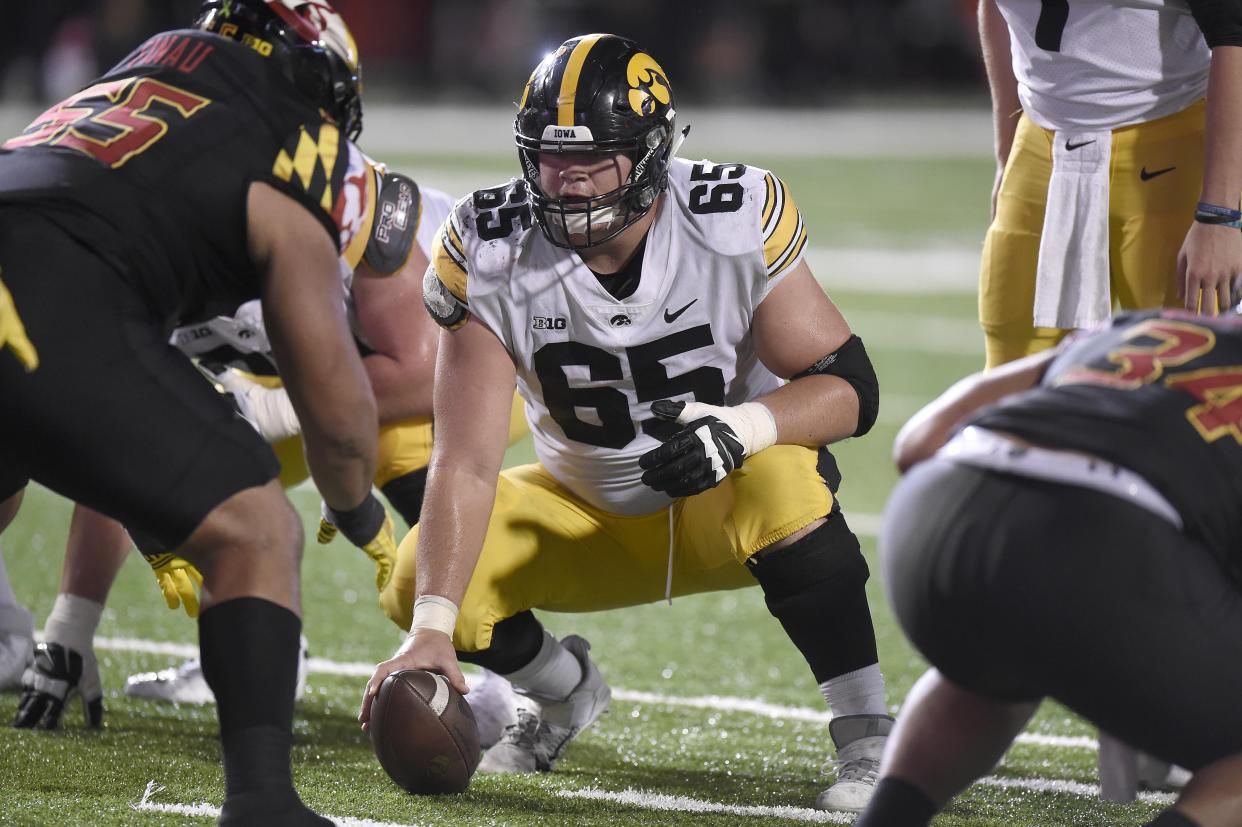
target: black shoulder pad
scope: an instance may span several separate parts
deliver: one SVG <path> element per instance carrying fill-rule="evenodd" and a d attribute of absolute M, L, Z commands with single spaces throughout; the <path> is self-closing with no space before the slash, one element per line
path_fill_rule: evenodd
<path fill-rule="evenodd" d="M 391 275 L 400 270 L 405 264 L 415 243 L 421 206 L 417 184 L 407 176 L 397 173 L 387 173 L 383 178 L 377 200 L 371 236 L 364 254 L 364 260 L 372 270 L 381 275 Z"/>

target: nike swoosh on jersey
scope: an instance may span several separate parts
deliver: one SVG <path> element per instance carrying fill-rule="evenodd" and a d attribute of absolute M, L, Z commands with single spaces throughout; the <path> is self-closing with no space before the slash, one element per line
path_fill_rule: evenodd
<path fill-rule="evenodd" d="M 1078 143 L 1071 143 L 1068 139 L 1065 144 L 1065 149 L 1068 151 L 1072 151 L 1092 143 L 1095 143 L 1095 139 Z"/>
<path fill-rule="evenodd" d="M 1154 171 L 1149 173 L 1144 166 L 1140 172 L 1140 177 L 1142 181 L 1146 181 L 1173 170 L 1177 168 L 1174 166 Z"/>
<path fill-rule="evenodd" d="M 672 323 L 694 304 L 698 299 L 694 299 L 679 309 L 670 313 L 669 309 L 665 309 L 664 314 L 664 321 L 667 323 Z"/>

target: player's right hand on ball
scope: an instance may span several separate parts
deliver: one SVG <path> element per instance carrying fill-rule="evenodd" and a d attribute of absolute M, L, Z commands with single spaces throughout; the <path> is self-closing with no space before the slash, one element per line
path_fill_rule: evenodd
<path fill-rule="evenodd" d="M 450 637 L 435 630 L 424 629 L 412 631 L 391 658 L 377 665 L 366 685 L 358 717 L 365 732 L 368 728 L 372 703 L 385 679 L 394 672 L 413 669 L 423 669 L 443 674 L 455 689 L 464 696 L 470 691 L 457 659 L 457 655 Z"/>
<path fill-rule="evenodd" d="M 102 690 L 97 661 L 93 649 L 83 654 L 56 642 L 44 642 L 36 647 L 33 664 L 24 672 L 18 710 L 13 726 L 17 728 L 55 729 L 60 725 L 66 704 L 74 695 L 82 698 L 86 726 L 97 728 L 102 726 Z"/>
<path fill-rule="evenodd" d="M 170 609 L 183 608 L 189 617 L 196 618 L 199 612 L 198 590 L 202 587 L 203 575 L 187 561 L 168 552 L 150 553 L 143 552 L 143 556 L 154 571 L 157 582 Z"/>

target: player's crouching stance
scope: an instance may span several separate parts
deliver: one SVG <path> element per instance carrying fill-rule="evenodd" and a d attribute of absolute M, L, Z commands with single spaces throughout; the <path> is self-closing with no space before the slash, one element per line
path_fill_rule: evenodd
<path fill-rule="evenodd" d="M 198 623 L 203 672 L 217 699 L 225 784 L 220 824 L 277 827 L 330 824 L 301 803 L 291 781 L 290 756 L 300 614 L 301 521 L 276 479 L 280 467 L 268 445 L 167 341 L 168 332 L 258 297 L 320 493 L 335 512 L 358 516 L 374 508 L 370 487 L 376 466 L 376 404 L 342 306 L 338 259 L 345 163 L 361 122 L 357 51 L 345 23 L 324 0 L 205 0 L 194 28 L 156 34 L 93 84 L 51 108 L 0 150 L 0 267 L 10 300 L 0 301 L 0 342 L 14 351 L 0 351 L 0 498 L 5 501 L 31 479 L 152 537 L 202 571 L 202 600 Z M 82 680 L 83 657 L 71 647 L 45 640 L 36 656 L 14 725 L 46 727 Z"/>
<path fill-rule="evenodd" d="M 883 776 L 857 827 L 922 827 L 958 793 L 995 766 L 1045 696 L 1056 700 L 1123 742 L 1194 772 L 1173 806 L 1148 823 L 1148 827 L 1235 827 L 1242 823 L 1242 574 L 1242 446 L 1237 391 L 1242 373 L 1242 319 L 1169 309 L 1119 314 L 1105 326 L 1067 338 L 1058 348 L 964 378 L 914 416 L 898 434 L 893 454 L 904 473 L 888 503 L 880 544 L 890 602 L 905 632 L 933 666 L 911 689 L 884 757 Z M 1152 714 L 1171 705 L 1195 711 L 1186 715 Z"/>
<path fill-rule="evenodd" d="M 807 660 L 836 717 L 829 726 L 841 763 L 838 779 L 816 802 L 823 809 L 861 809 L 870 796 L 882 747 L 891 725 L 864 586 L 868 569 L 833 495 L 841 477 L 825 444 L 867 432 L 876 417 L 878 388 L 866 351 L 803 261 L 806 231 L 784 184 L 769 172 L 735 163 L 691 162 L 673 158 L 679 135 L 670 85 L 657 62 L 632 41 L 606 34 L 571 38 L 533 71 L 514 127 L 524 177 L 461 200 L 442 231 L 423 292 L 429 312 L 449 331 L 440 344 L 435 391 L 437 438 L 420 525 L 401 544 L 397 572 L 381 600 L 389 616 L 412 632 L 394 658 L 376 667 L 359 716 L 366 724 L 372 695 L 388 673 L 405 667 L 441 670 L 464 692 L 458 657 L 508 677 L 523 701 L 514 722 L 484 756 L 480 771 L 550 771 L 570 741 L 606 710 L 611 692 L 578 635 L 557 641 L 530 610 L 586 611 L 640 604 L 671 596 L 761 584 L 769 607 Z M 514 382 L 525 403 L 539 462 L 500 473 Z"/>

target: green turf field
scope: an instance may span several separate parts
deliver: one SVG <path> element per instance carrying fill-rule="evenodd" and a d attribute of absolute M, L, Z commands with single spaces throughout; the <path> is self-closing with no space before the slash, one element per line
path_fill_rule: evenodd
<path fill-rule="evenodd" d="M 295 778 L 306 801 L 345 824 L 442 825 L 776 825 L 809 821 L 850 822 L 807 809 L 828 781 L 817 774 L 829 747 L 825 709 L 805 664 L 765 609 L 758 589 L 695 597 L 618 612 L 542 616 L 554 633 L 582 633 L 615 692 L 611 712 L 572 745 L 554 773 L 528 777 L 476 777 L 465 794 L 435 798 L 409 797 L 388 781 L 354 719 L 364 679 L 357 675 L 392 652 L 402 636 L 375 605 L 372 566 L 362 553 L 339 539 L 327 547 L 308 546 L 303 567 L 305 625 L 315 669 L 296 712 Z M 169 666 L 197 639 L 194 623 L 166 609 L 145 563 L 135 554 L 119 578 L 100 629 L 99 653 L 105 686 L 105 729 L 83 730 L 80 706 L 70 708 L 62 732 L 0 731 L 0 825 L 169 825 L 210 823 L 223 791 L 213 708 L 178 708 L 128 700 L 121 691 L 127 674 Z M 894 712 L 925 665 L 904 640 L 886 605 L 876 563 L 876 523 L 896 476 L 889 457 L 893 437 L 904 418 L 952 382 L 981 365 L 982 339 L 975 324 L 975 298 L 969 291 L 921 292 L 917 272 L 902 272 L 868 290 L 851 281 L 831 294 L 866 342 L 881 379 L 883 412 L 872 434 L 836 448 L 845 477 L 840 497 L 873 568 L 870 595 Z M 992 169 L 988 161 L 752 160 L 775 170 L 790 183 L 816 246 L 914 250 L 978 246 L 984 226 Z M 1127 807 L 1102 803 L 1096 794 L 1094 730 L 1062 709 L 1048 703 L 990 778 L 962 795 L 936 825 L 1143 824 L 1169 799 L 1152 796 Z M 69 503 L 32 485 L 21 513 L 2 541 L 9 570 L 19 597 L 43 620 L 53 603 L 69 515 Z M 419 179 L 500 182 L 516 168 L 509 155 L 466 167 L 450 156 L 385 159 Z M 319 502 L 312 489 L 291 492 L 312 539 Z M 0 694 L 0 718 L 12 719 L 18 696 Z M 527 459 L 529 446 L 518 444 L 513 459 Z M 825 283 L 838 284 L 837 274 L 819 273 Z"/>

